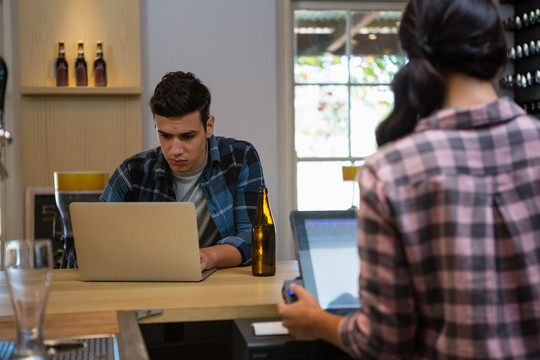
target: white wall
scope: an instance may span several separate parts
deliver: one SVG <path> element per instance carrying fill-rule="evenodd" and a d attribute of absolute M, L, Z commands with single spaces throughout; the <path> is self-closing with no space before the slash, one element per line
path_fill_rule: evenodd
<path fill-rule="evenodd" d="M 158 145 L 155 135 L 151 113 L 147 104 L 157 83 L 167 71 L 191 71 L 208 86 L 212 94 L 211 113 L 216 117 L 215 134 L 246 140 L 254 144 L 258 151 L 262 161 L 275 222 L 288 222 L 288 213 L 278 214 L 278 177 L 280 169 L 278 159 L 277 71 L 276 38 L 276 0 L 257 1 L 251 0 L 141 0 L 141 34 L 143 101 L 143 149 Z M 285 241 L 289 249 L 290 233 L 280 234 L 278 225 L 278 254 L 283 253 L 283 245 L 280 253 L 280 240 Z M 282 259 L 293 258 L 293 253 L 277 256 Z"/>

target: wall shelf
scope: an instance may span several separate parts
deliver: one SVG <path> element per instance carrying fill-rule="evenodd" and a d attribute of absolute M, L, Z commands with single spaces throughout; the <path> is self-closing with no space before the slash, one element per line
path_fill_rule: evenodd
<path fill-rule="evenodd" d="M 111 173 L 126 158 L 142 150 L 142 100 L 139 0 L 17 0 L 18 10 L 20 101 L 21 151 L 22 188 L 54 187 L 54 171 L 97 171 Z M 58 56 L 58 41 L 64 41 L 66 57 L 69 63 L 69 87 L 57 87 L 55 79 L 51 75 L 52 64 Z M 108 87 L 95 87 L 91 69 L 98 41 L 102 41 L 107 70 Z M 89 67 L 88 86 L 76 87 L 72 60 L 77 56 L 77 41 L 84 41 L 86 61 Z"/>
<path fill-rule="evenodd" d="M 142 87 L 94 87 L 90 86 L 86 87 L 52 87 L 30 86 L 25 86 L 20 88 L 21 95 L 57 95 L 61 96 L 72 95 L 142 95 Z"/>

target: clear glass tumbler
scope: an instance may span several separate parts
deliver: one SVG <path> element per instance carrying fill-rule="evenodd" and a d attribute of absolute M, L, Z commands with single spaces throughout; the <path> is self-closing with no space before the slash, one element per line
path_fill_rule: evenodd
<path fill-rule="evenodd" d="M 16 341 L 10 359 L 26 359 L 37 360 L 48 359 L 46 348 L 43 341 L 43 322 L 50 284 L 53 259 L 51 240 L 31 240 L 8 240 L 5 245 L 5 267 L 7 283 L 16 321 Z"/>

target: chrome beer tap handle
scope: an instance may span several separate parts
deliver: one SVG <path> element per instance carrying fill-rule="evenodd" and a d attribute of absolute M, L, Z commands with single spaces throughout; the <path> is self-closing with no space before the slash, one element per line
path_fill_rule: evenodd
<path fill-rule="evenodd" d="M 4 128 L 3 116 L 4 108 L 4 102 L 7 85 L 7 80 L 8 74 L 7 67 L 3 59 L 0 56 L 0 179 L 4 180 L 8 177 L 8 173 L 3 157 L 4 150 L 7 145 L 11 144 L 13 140 L 12 136 L 10 132 Z"/>
<path fill-rule="evenodd" d="M 7 145 L 10 145 L 12 142 L 13 141 L 11 133 L 9 131 L 2 128 L 0 128 L 0 146 L 3 147 Z"/>

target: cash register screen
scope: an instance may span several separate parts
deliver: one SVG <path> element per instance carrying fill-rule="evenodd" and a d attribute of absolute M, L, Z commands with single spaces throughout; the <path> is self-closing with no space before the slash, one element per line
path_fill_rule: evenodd
<path fill-rule="evenodd" d="M 356 211 L 317 211 L 297 212 L 291 215 L 295 236 L 297 253 L 302 277 L 305 286 L 318 300 L 322 308 L 326 310 L 343 310 L 349 312 L 360 307 L 358 292 L 359 288 L 358 281 L 360 270 L 360 261 L 357 249 L 357 226 Z"/>

